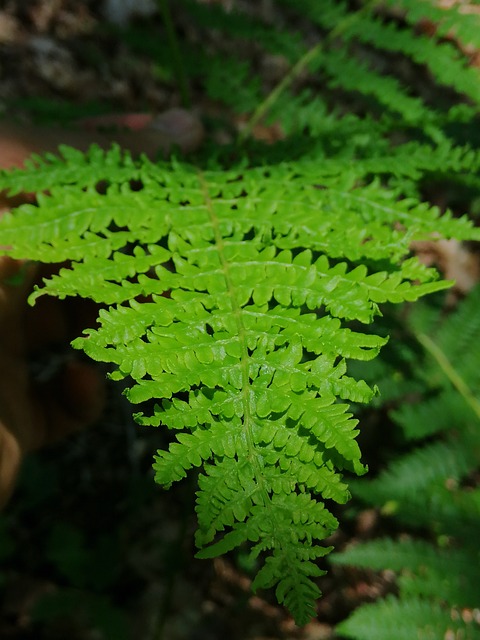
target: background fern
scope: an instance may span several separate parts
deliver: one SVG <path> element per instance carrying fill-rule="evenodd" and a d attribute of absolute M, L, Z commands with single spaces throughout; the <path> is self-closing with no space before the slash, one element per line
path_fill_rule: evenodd
<path fill-rule="evenodd" d="M 306 33 L 301 39 L 282 25 L 262 25 L 255 16 L 238 16 L 192 2 L 181 2 L 183 11 L 208 29 L 226 29 L 236 43 L 284 56 L 287 70 L 283 80 L 267 94 L 251 64 L 234 56 L 210 57 L 190 43 L 184 46 L 185 64 L 213 100 L 221 99 L 231 108 L 253 112 L 238 142 L 222 149 L 207 148 L 193 163 L 135 161 L 116 147 L 106 153 L 93 147 L 86 155 L 64 148 L 61 157 L 36 158 L 25 170 L 1 174 L 0 189 L 40 193 L 36 205 L 25 205 L 1 220 L 1 244 L 12 257 L 59 263 L 72 260 L 32 295 L 84 296 L 109 306 L 100 312 L 100 327 L 74 342 L 94 359 L 115 364 L 113 378 L 129 381 L 128 397 L 134 404 L 156 399 L 155 410 L 137 414 L 139 424 L 168 426 L 177 435 L 167 451 L 158 451 L 154 466 L 158 483 L 167 486 L 199 467 L 197 502 L 199 556 L 208 558 L 248 542 L 260 566 L 253 588 L 276 587 L 277 598 L 287 605 L 300 625 L 313 616 L 319 589 L 314 579 L 323 572 L 315 562 L 330 549 L 319 545 L 338 525 L 323 502 L 345 503 L 350 495 L 341 473 L 366 471 L 355 438 L 359 430 L 347 404 L 371 401 L 375 385 L 350 375 L 346 361 L 374 359 L 387 338 L 364 328 L 380 314 L 380 304 L 407 302 L 449 286 L 410 254 L 410 242 L 436 236 L 479 239 L 471 221 L 423 201 L 423 188 L 430 180 L 448 180 L 475 189 L 479 155 L 476 145 L 465 143 L 480 101 L 478 73 L 456 45 L 443 42 L 441 29 L 435 37 L 420 36 L 409 26 L 411 6 L 405 2 L 401 18 L 372 1 L 353 11 L 343 2 L 284 2 L 286 15 L 301 14 Z M 285 139 L 270 147 L 248 139 L 263 118 L 280 122 Z M 411 71 L 421 66 L 430 83 L 431 94 L 412 85 L 399 60 Z M 469 458 L 464 468 L 449 447 L 449 455 L 459 477 L 474 464 Z M 459 37 L 471 37 L 463 18 L 459 18 Z M 127 35 L 132 46 L 143 46 L 132 29 Z M 421 17 L 439 18 L 433 5 Z M 444 13 L 450 25 L 456 14 L 451 9 Z M 419 468 L 419 482 L 431 481 Z M 436 101 L 446 85 L 450 93 Z M 166 53 L 157 45 L 158 61 Z M 213 55 L 219 55 L 211 36 Z M 445 453 L 438 444 L 437 459 Z"/>
<path fill-rule="evenodd" d="M 385 616 L 396 621 L 389 633 L 388 638 L 425 637 L 442 638 L 452 632 L 466 638 L 479 638 L 480 628 L 476 622 L 462 617 L 461 610 L 477 607 L 480 596 L 478 585 L 479 570 L 478 529 L 480 518 L 480 494 L 475 482 L 480 460 L 480 414 L 478 400 L 478 367 L 471 364 L 478 361 L 478 309 L 480 294 L 478 287 L 449 318 L 440 323 L 436 314 L 426 313 L 419 307 L 412 312 L 409 321 L 410 328 L 419 343 L 413 349 L 420 351 L 422 343 L 426 348 L 415 370 L 424 393 L 417 402 L 402 402 L 389 414 L 402 430 L 405 439 L 415 445 L 410 452 L 394 460 L 373 480 L 353 485 L 354 494 L 411 527 L 423 537 L 406 538 L 395 541 L 387 538 L 357 545 L 331 558 L 333 562 L 377 569 L 392 569 L 398 573 L 399 596 L 360 608 L 337 628 L 343 637 L 360 638 L 385 637 Z M 414 615 L 415 610 L 422 611 L 421 617 Z"/>

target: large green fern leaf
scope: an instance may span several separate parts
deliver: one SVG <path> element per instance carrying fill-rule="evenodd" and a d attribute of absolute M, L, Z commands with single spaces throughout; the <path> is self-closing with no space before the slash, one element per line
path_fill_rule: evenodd
<path fill-rule="evenodd" d="M 56 262 L 74 260 L 34 294 L 79 295 L 110 305 L 100 312 L 100 327 L 74 342 L 94 359 L 115 364 L 113 377 L 130 379 L 127 395 L 134 404 L 156 398 L 157 406 L 151 415 L 138 414 L 141 424 L 165 425 L 177 435 L 167 451 L 158 451 L 154 465 L 157 481 L 167 488 L 193 468 L 200 468 L 197 501 L 199 555 L 207 558 L 247 542 L 263 562 L 253 587 L 276 586 L 277 597 L 289 607 L 299 624 L 311 618 L 319 591 L 312 579 L 322 573 L 313 561 L 329 550 L 315 544 L 329 536 L 338 524 L 323 501 L 345 502 L 350 495 L 340 473 L 345 469 L 361 475 L 365 470 L 355 438 L 358 430 L 346 403 L 370 401 L 373 393 L 365 382 L 348 377 L 345 359 L 368 360 L 376 356 L 386 339 L 348 327 L 348 320 L 371 322 L 382 302 L 401 302 L 447 286 L 411 258 L 404 260 L 410 235 L 396 226 L 413 204 L 398 203 L 378 184 L 354 185 L 346 175 L 330 176 L 322 189 L 287 165 L 222 172 L 199 171 L 187 165 L 154 165 L 145 160 L 133 167 L 132 175 L 143 188 L 121 179 L 131 160 L 115 153 L 90 155 L 91 169 L 84 172 L 79 185 L 56 187 L 38 199 L 38 206 L 26 205 L 2 220 L 1 237 L 12 256 Z M 431 229 L 429 208 L 416 207 L 414 231 L 424 234 Z M 44 181 L 64 181 L 61 162 L 43 163 Z M 388 200 L 374 219 L 366 202 Z M 96 189 L 91 176 L 101 180 L 113 176 L 104 194 Z M 466 222 L 449 220 L 449 229 L 465 229 Z M 361 263 L 384 264 L 382 272 Z M 30 186 L 25 172 L 22 187 Z"/>

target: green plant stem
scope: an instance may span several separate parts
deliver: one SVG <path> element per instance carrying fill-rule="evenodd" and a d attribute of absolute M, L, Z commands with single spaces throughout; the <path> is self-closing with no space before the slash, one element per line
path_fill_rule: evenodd
<path fill-rule="evenodd" d="M 416 336 L 418 340 L 427 351 L 436 361 L 443 372 L 468 405 L 474 412 L 480 421 L 480 403 L 467 384 L 455 369 L 445 354 L 435 342 L 427 335 L 419 332 Z"/>
<path fill-rule="evenodd" d="M 279 97 L 293 82 L 300 74 L 303 70 L 316 56 L 323 48 L 323 43 L 319 43 L 309 50 L 304 55 L 292 68 L 279 84 L 275 87 L 255 110 L 252 116 L 238 137 L 240 143 L 250 136 L 254 128 L 269 110 Z"/>
<path fill-rule="evenodd" d="M 336 27 L 329 32 L 323 42 L 318 43 L 304 54 L 291 69 L 287 74 L 273 89 L 258 106 L 244 128 L 240 133 L 238 139 L 239 143 L 244 142 L 251 134 L 255 127 L 278 99 L 288 88 L 308 65 L 320 52 L 324 50 L 329 43 L 337 37 L 353 22 L 359 19 L 363 14 L 371 11 L 379 2 L 379 0 L 370 0 L 356 13 L 347 15 Z"/>
<path fill-rule="evenodd" d="M 169 45 L 171 52 L 174 69 L 182 99 L 182 103 L 185 108 L 190 108 L 192 103 L 191 98 L 191 93 L 187 74 L 184 67 L 179 45 L 170 9 L 169 0 L 157 0 L 157 4 L 163 20 Z"/>

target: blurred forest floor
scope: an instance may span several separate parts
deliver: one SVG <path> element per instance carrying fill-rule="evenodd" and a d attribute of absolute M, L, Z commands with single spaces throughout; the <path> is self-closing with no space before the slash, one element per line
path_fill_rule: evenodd
<path fill-rule="evenodd" d="M 160 430 L 135 427 L 128 404 L 120 395 L 118 385 L 111 385 L 109 406 L 100 425 L 60 445 L 28 458 L 16 494 L 0 521 L 0 640 L 253 640 L 325 640 L 335 638 L 333 627 L 356 606 L 395 590 L 394 576 L 389 572 L 377 573 L 335 567 L 319 582 L 324 595 L 318 606 L 318 619 L 299 630 L 271 594 L 251 595 L 247 560 L 239 555 L 210 562 L 195 560 L 193 534 L 195 528 L 193 482 L 185 482 L 165 493 L 152 482 L 152 454 L 166 442 Z M 0 11 L 0 116 L 25 121 L 64 124 L 81 117 L 103 113 L 156 112 L 182 104 L 176 81 L 150 57 L 133 51 L 123 36 L 125 28 L 131 35 L 146 27 L 163 38 L 162 19 L 156 14 L 143 18 L 130 10 L 149 13 L 152 4 L 89 0 L 5 0 Z M 388 531 L 388 526 L 377 511 L 357 509 L 354 518 L 346 519 L 331 541 L 337 550 L 356 539 L 367 539 Z M 192 88 L 192 108 L 203 118 L 220 117 L 225 124 L 210 134 L 219 142 L 230 140 L 242 122 Z M 448 273 L 461 269 L 470 284 L 478 279 L 477 261 L 456 245 L 450 245 L 439 255 L 432 255 L 432 247 L 422 247 L 428 258 L 438 260 Z M 273 86 L 282 75 L 281 61 L 267 58 L 257 61 L 266 87 Z M 179 13 L 175 17 L 182 37 L 192 40 L 205 37 Z M 274 128 L 257 127 L 256 136 L 274 141 L 279 132 Z M 274 2 L 242 3 L 257 6 L 256 11 L 274 12 Z M 339 517 L 352 507 L 337 509 Z"/>

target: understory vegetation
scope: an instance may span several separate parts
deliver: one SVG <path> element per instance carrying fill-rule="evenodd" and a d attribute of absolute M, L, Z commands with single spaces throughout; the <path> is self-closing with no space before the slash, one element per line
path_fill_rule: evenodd
<path fill-rule="evenodd" d="M 361 607 L 337 627 L 342 636 L 361 639 L 422 637 L 443 638 L 477 638 L 479 634 L 478 621 L 473 614 L 479 603 L 478 578 L 479 554 L 478 543 L 479 511 L 478 466 L 480 446 L 480 404 L 478 398 L 478 343 L 480 290 L 477 286 L 456 310 L 445 316 L 443 300 L 418 303 L 408 314 L 403 341 L 390 343 L 368 375 L 380 375 L 380 403 L 393 421 L 396 431 L 396 447 L 384 461 L 385 466 L 375 478 L 352 482 L 351 488 L 356 498 L 378 509 L 385 519 L 400 524 L 401 528 L 397 534 L 354 545 L 330 559 L 335 564 L 382 570 L 390 569 L 398 574 L 398 594 Z"/>

